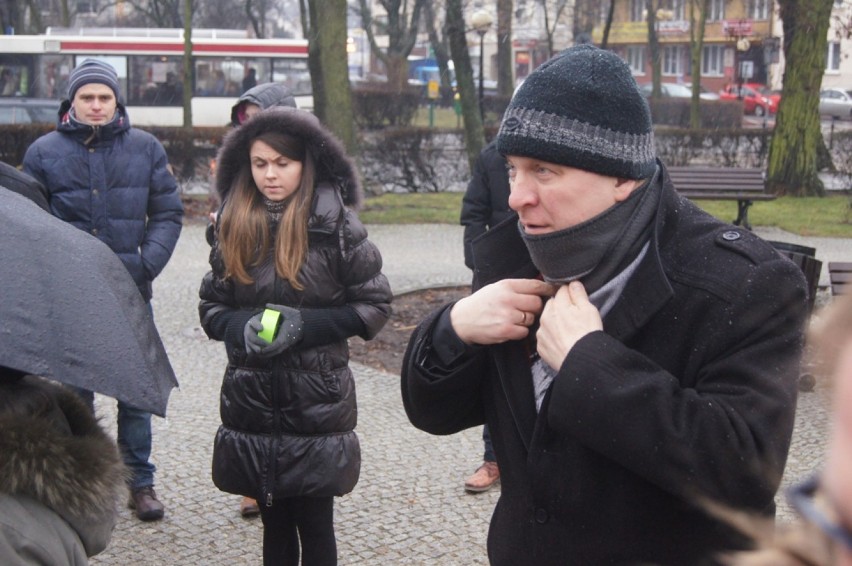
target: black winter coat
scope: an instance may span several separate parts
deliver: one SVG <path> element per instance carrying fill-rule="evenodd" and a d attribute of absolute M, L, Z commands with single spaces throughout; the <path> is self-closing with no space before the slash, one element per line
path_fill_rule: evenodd
<path fill-rule="evenodd" d="M 346 338 L 327 332 L 321 321 L 336 317 L 353 316 L 362 339 L 372 339 L 382 328 L 390 314 L 391 290 L 382 270 L 381 256 L 357 217 L 344 203 L 357 203 L 359 187 L 352 167 L 339 142 L 328 134 L 310 114 L 296 110 L 268 110 L 228 135 L 220 152 L 217 185 L 224 202 L 240 161 L 248 158 L 248 143 L 260 129 L 276 128 L 307 139 L 318 160 L 318 181 L 309 224 L 309 251 L 298 278 L 305 289 L 297 290 L 276 275 L 271 257 L 249 271 L 255 282 L 246 286 L 225 278 L 216 243 L 211 253 L 211 270 L 202 281 L 200 311 L 202 325 L 210 338 L 224 340 L 229 360 L 221 390 L 221 424 L 216 436 L 213 458 L 213 481 L 223 491 L 254 497 L 264 504 L 281 497 L 342 495 L 354 489 L 360 470 L 360 447 L 354 429 L 357 422 L 356 394 Z M 274 358 L 264 359 L 246 353 L 242 334 L 246 321 L 268 303 L 281 304 L 300 309 L 304 322 L 304 341 Z"/>
<path fill-rule="evenodd" d="M 488 543 L 489 560 L 495 565 L 712 564 L 716 551 L 743 546 L 744 540 L 707 514 L 705 499 L 771 516 L 792 433 L 807 291 L 801 271 L 751 232 L 719 222 L 676 194 L 666 173 L 650 249 L 604 321 L 604 330 L 586 335 L 570 350 L 536 414 L 527 340 L 488 347 L 466 347 L 448 327 L 447 308 L 426 319 L 413 333 L 402 369 L 402 398 L 412 424 L 432 434 L 449 434 L 487 422 L 501 473 L 502 492 L 491 521 Z M 484 283 L 508 276 L 536 276 L 513 220 L 481 237 L 475 256 L 487 266 L 476 274 Z M 436 340 L 445 349 L 459 352 L 448 368 L 434 356 Z"/>
<path fill-rule="evenodd" d="M 515 214 L 509 207 L 508 203 L 510 188 L 505 158 L 496 150 L 496 141 L 492 141 L 482 150 L 475 163 L 473 173 L 463 198 L 459 222 L 464 226 L 464 250 L 465 264 L 473 270 L 474 264 L 471 248 L 472 241 L 507 218 Z"/>

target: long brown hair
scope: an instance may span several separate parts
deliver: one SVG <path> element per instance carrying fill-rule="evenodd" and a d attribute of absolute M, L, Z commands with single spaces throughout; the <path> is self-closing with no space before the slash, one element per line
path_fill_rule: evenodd
<path fill-rule="evenodd" d="M 314 157 L 300 138 L 282 132 L 266 131 L 252 139 L 245 151 L 245 159 L 231 186 L 223 207 L 218 239 L 226 275 L 243 284 L 251 284 L 253 280 L 248 271 L 252 267 L 260 265 L 272 250 L 277 275 L 286 280 L 296 289 L 304 289 L 298 281 L 298 274 L 305 259 L 308 247 L 308 222 L 313 198 L 316 167 Z M 254 182 L 251 172 L 249 154 L 251 143 L 262 141 L 281 154 L 302 163 L 301 179 L 297 190 L 285 200 L 285 207 L 272 242 L 270 236 L 270 222 L 262 194 Z"/>

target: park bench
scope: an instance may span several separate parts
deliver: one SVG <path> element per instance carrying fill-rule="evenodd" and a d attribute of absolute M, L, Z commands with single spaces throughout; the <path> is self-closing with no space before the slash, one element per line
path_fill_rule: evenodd
<path fill-rule="evenodd" d="M 733 223 L 751 229 L 748 217 L 748 209 L 756 201 L 767 201 L 774 200 L 776 196 L 765 192 L 763 170 L 758 168 L 679 166 L 667 167 L 667 170 L 676 190 L 682 195 L 692 200 L 737 200 L 738 214 Z"/>
<path fill-rule="evenodd" d="M 832 295 L 836 296 L 852 292 L 852 262 L 828 262 L 828 269 Z"/>

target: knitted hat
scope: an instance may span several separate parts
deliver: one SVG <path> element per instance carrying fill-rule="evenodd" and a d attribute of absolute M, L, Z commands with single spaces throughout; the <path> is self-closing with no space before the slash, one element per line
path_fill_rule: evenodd
<path fill-rule="evenodd" d="M 117 73 L 113 67 L 107 63 L 94 59 L 87 59 L 73 69 L 69 76 L 68 91 L 68 99 L 73 100 L 76 93 L 79 88 L 87 84 L 96 83 L 105 85 L 111 88 L 117 100 L 120 95 L 120 89 Z"/>
<path fill-rule="evenodd" d="M 497 147 L 501 154 L 531 157 L 612 177 L 639 179 L 650 177 L 655 171 L 655 147 L 649 107 L 625 62 L 613 53 L 584 43 L 565 50 L 533 71 L 515 93 L 505 113 L 497 138 Z"/>

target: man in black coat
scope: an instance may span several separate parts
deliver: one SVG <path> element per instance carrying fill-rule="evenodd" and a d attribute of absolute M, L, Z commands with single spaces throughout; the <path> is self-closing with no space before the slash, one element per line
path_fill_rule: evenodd
<path fill-rule="evenodd" d="M 520 216 L 494 227 L 472 245 L 476 284 L 472 295 L 436 311 L 415 329 L 405 356 L 401 396 L 412 424 L 432 434 L 450 434 L 487 422 L 501 471 L 502 492 L 491 521 L 488 543 L 489 560 L 495 565 L 632 564 L 713 564 L 720 551 L 744 547 L 748 542 L 711 511 L 719 506 L 771 516 L 792 433 L 807 291 L 801 271 L 753 233 L 714 219 L 677 194 L 655 152 L 649 109 L 626 64 L 613 54 L 585 44 L 568 49 L 532 73 L 513 97 L 498 134 L 497 148 L 507 158 L 511 188 L 509 204 Z"/>

